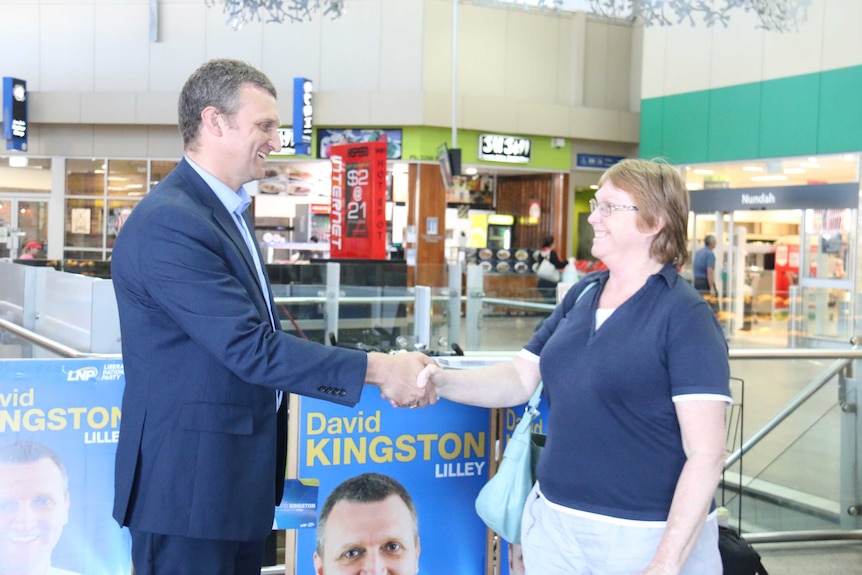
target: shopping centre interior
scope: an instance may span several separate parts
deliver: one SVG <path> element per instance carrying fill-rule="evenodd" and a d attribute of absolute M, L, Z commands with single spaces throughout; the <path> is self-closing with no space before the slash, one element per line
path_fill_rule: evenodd
<path fill-rule="evenodd" d="M 26 80 L 29 109 L 26 150 L 10 137 L 0 155 L 0 375 L 0 400 L 11 403 L 23 378 L 37 380 L 54 365 L 121 362 L 121 333 L 111 277 L 113 244 L 136 205 L 175 168 L 184 153 L 176 118 L 176 99 L 187 75 L 209 57 L 242 58 L 268 73 L 279 90 L 282 149 L 268 156 L 264 178 L 249 184 L 255 233 L 274 294 L 280 328 L 300 338 L 367 351 L 419 350 L 463 368 L 516 355 L 554 308 L 538 289 L 538 253 L 547 235 L 568 267 L 560 289 L 604 265 L 593 256 L 589 206 L 604 170 L 624 158 L 656 159 L 680 171 L 690 193 L 688 236 L 691 256 L 715 235 L 716 316 L 729 347 L 734 405 L 728 410 L 727 463 L 715 501 L 731 510 L 731 521 L 754 543 L 771 573 L 856 574 L 862 557 L 862 427 L 858 415 L 862 274 L 859 264 L 862 118 L 855 95 L 862 83 L 862 3 L 852 0 L 813 0 L 797 31 L 765 30 L 754 12 L 739 10 L 726 25 L 647 26 L 643 20 L 599 17 L 577 0 L 556 11 L 533 2 L 466 0 L 345 0 L 350 7 L 339 19 L 316 18 L 300 23 L 249 22 L 234 31 L 216 5 L 204 2 L 159 2 L 155 21 L 146 1 L 118 5 L 84 0 L 70 3 L 0 2 L 0 20 L 18 22 L 15 33 L 0 39 L 0 76 Z M 342 214 L 333 194 L 343 145 L 366 146 L 386 159 L 374 188 L 386 241 L 358 255 L 338 252 L 333 237 Z M 293 563 L 290 555 L 314 546 L 308 529 L 279 529 L 269 573 L 310 571 L 310 553 Z M 508 574 L 495 539 L 481 528 L 479 548 L 458 575 Z M 295 130 L 296 80 L 314 83 L 313 127 L 305 142 Z M 486 461 L 511 409 L 479 414 L 477 428 L 488 433 Z M 319 472 L 323 491 L 333 469 L 308 469 L 304 446 L 293 452 L 288 478 Z M 421 571 L 433 572 L 432 546 L 450 533 L 429 533 Z M 87 422 L 95 431 L 102 404 L 88 397 Z M 34 434 L 52 430 L 35 419 L 16 423 Z M 14 420 L 3 404 L 0 430 L 11 433 Z M 298 417 L 291 421 L 290 437 L 308 439 Z M 455 518 L 472 529 L 472 508 Z M 417 433 L 406 423 L 394 422 L 400 434 Z M 92 564 L 94 575 L 109 575 L 109 566 Z M 127 545 L 117 529 L 105 541 Z M 679 271 L 693 282 L 691 259 Z M 84 518 L 72 515 L 73 528 L 80 529 Z M 64 366 L 57 378 L 78 372 Z M 61 552 L 74 557 L 73 542 Z"/>

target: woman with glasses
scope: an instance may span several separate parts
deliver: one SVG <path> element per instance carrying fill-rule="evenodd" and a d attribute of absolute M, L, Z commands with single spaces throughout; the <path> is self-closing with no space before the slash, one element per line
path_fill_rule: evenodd
<path fill-rule="evenodd" d="M 676 270 L 687 258 L 688 192 L 680 175 L 666 163 L 625 159 L 602 174 L 588 221 L 596 232 L 591 251 L 608 269 L 588 275 L 570 289 L 563 301 L 513 361 L 476 370 L 445 371 L 435 365 L 424 368 L 418 384 L 435 386 L 437 395 L 450 400 L 488 408 L 524 404 L 542 379 L 549 406 L 547 443 L 538 466 L 536 482 L 524 509 L 521 538 L 527 575 L 722 575 L 713 497 L 725 460 L 725 410 L 730 401 L 727 346 L 721 329 L 705 300 Z"/>

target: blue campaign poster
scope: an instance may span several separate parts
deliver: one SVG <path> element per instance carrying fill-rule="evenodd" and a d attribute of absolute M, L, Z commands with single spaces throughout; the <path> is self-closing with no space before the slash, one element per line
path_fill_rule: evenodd
<path fill-rule="evenodd" d="M 56 477 L 62 477 L 62 471 L 49 459 L 40 456 L 38 463 L 22 464 L 0 460 L 0 527 L 3 531 L 0 543 L 0 564 L 12 563 L 13 572 L 25 572 L 29 561 L 44 561 L 49 555 L 51 567 L 89 575 L 127 575 L 131 573 L 130 540 L 127 531 L 120 528 L 111 516 L 113 493 L 115 443 L 119 432 L 121 399 L 124 382 L 123 364 L 118 360 L 30 360 L 0 361 L 0 453 L 7 459 L 22 451 L 22 445 L 32 453 L 47 449 L 56 454 L 66 473 L 66 483 L 54 498 Z"/>
<path fill-rule="evenodd" d="M 349 408 L 318 400 L 302 398 L 299 413 L 299 478 L 319 480 L 318 509 L 322 508 L 329 493 L 344 480 L 368 472 L 389 475 L 402 484 L 413 500 L 418 515 L 420 544 L 419 571 L 422 575 L 482 575 L 485 571 L 486 528 L 474 511 L 475 498 L 488 476 L 490 410 L 452 403 L 442 400 L 436 405 L 417 410 L 397 409 L 381 398 L 375 388 L 366 389 L 357 407 Z M 313 555 L 315 548 L 316 529 L 300 529 L 297 534 L 296 574 L 308 575 L 314 573 Z"/>

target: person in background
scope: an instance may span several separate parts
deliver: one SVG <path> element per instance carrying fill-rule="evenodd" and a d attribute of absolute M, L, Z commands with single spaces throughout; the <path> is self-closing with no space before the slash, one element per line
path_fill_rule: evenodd
<path fill-rule="evenodd" d="M 367 573 L 393 575 L 416 575 L 419 567 L 420 543 L 417 513 L 411 497 L 400 483 L 390 476 L 374 473 L 366 473 L 345 480 L 329 494 L 319 514 L 316 549 L 313 557 L 316 575 L 357 575 Z"/>
<path fill-rule="evenodd" d="M 175 169 L 135 206 L 116 238 L 111 267 L 120 320 L 125 380 L 115 471 L 114 518 L 131 532 L 133 565 L 137 575 L 259 575 L 266 541 L 284 488 L 288 392 L 353 406 L 359 401 L 365 382 L 374 385 L 394 405 L 416 407 L 428 405 L 428 396 L 416 386 L 418 371 L 433 360 L 420 353 L 388 355 L 325 346 L 282 332 L 248 209 L 251 199 L 242 185 L 264 177 L 268 154 L 282 149 L 277 128 L 281 125 L 275 88 L 265 74 L 242 61 L 219 59 L 206 62 L 188 78 L 179 96 L 179 123 L 186 153 Z"/>
<path fill-rule="evenodd" d="M 707 235 L 704 240 L 704 246 L 697 251 L 693 260 L 693 267 L 694 287 L 705 295 L 709 295 L 713 297 L 717 296 L 715 281 L 715 257 L 714 250 L 716 246 L 716 238 L 712 235 Z"/>
<path fill-rule="evenodd" d="M 561 260 L 554 248 L 555 240 L 554 236 L 548 235 L 543 238 L 539 258 L 539 266 L 543 260 L 548 259 L 552 265 L 559 273 L 566 267 L 567 262 Z M 537 286 L 539 291 L 547 303 L 555 305 L 557 301 L 556 288 L 558 282 L 540 277 L 539 276 Z"/>
<path fill-rule="evenodd" d="M 564 299 L 513 361 L 473 370 L 446 370 L 431 364 L 420 373 L 419 385 L 433 386 L 440 397 L 476 406 L 501 407 L 525 403 L 542 380 L 549 401 L 547 442 L 537 468 L 537 480 L 524 508 L 521 539 L 527 575 L 567 575 L 578 573 L 629 575 L 722 575 L 713 497 L 725 462 L 725 410 L 730 403 L 728 349 L 717 319 L 699 293 L 675 269 L 687 259 L 688 189 L 677 171 L 665 163 L 626 159 L 604 172 L 588 220 L 595 232 L 591 253 L 607 265 L 607 270 L 587 275 L 568 291 Z"/>
<path fill-rule="evenodd" d="M 41 253 L 42 245 L 38 242 L 32 241 L 27 243 L 24 247 L 20 256 L 18 259 L 25 260 L 32 260 L 36 258 Z"/>
<path fill-rule="evenodd" d="M 52 552 L 60 539 L 64 528 L 68 522 L 70 503 L 67 472 L 58 454 L 48 446 L 33 440 L 18 440 L 0 445 L 0 575 L 75 575 L 70 571 L 51 566 Z"/>

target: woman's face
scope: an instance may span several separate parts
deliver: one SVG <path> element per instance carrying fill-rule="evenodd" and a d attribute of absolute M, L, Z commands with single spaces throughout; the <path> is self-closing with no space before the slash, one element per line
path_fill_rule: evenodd
<path fill-rule="evenodd" d="M 640 222 L 637 210 L 613 209 L 615 207 L 627 207 L 636 206 L 630 194 L 614 186 L 611 182 L 607 180 L 596 193 L 595 199 L 598 204 L 606 204 L 612 208 L 608 216 L 601 215 L 601 209 L 594 210 L 587 219 L 594 229 L 594 236 L 591 254 L 610 266 L 614 262 L 624 262 L 642 258 L 649 259 L 649 249 L 652 241 L 658 230 L 642 231 L 639 226 Z"/>

